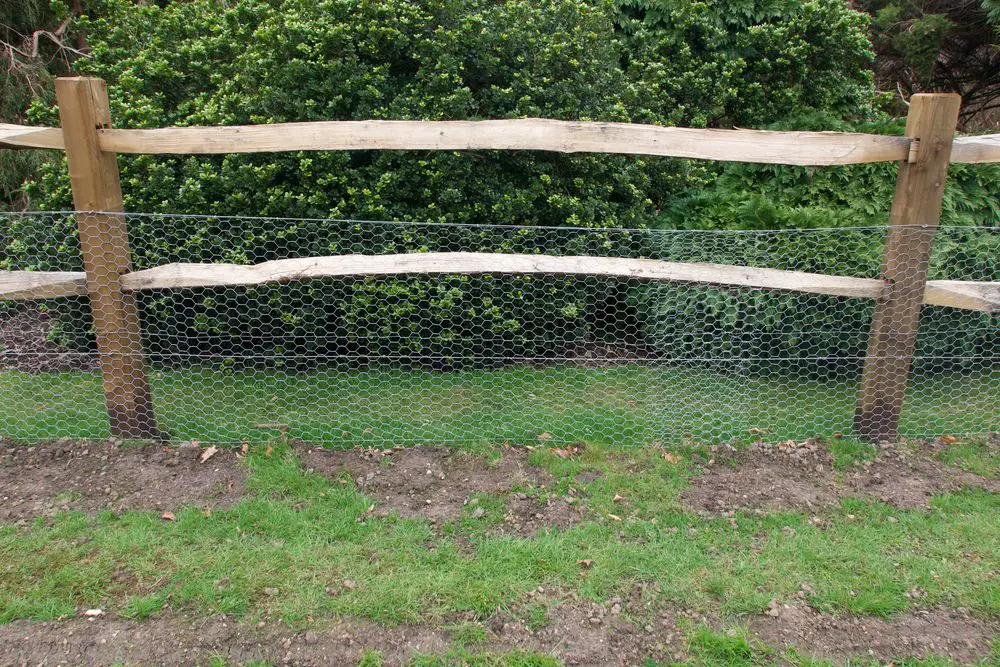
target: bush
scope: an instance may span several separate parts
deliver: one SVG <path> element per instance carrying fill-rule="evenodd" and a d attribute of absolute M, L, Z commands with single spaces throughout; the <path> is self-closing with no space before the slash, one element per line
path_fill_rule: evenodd
<path fill-rule="evenodd" d="M 240 0 L 134 4 L 129 0 L 100 0 L 86 29 L 92 53 L 78 68 L 109 81 L 115 124 L 126 127 L 345 119 L 456 119 L 538 117 L 696 125 L 762 125 L 792 112 L 827 109 L 835 115 L 870 116 L 872 93 L 865 19 L 836 0 L 698 2 L 463 0 Z M 498 152 L 428 153 L 387 151 L 172 157 L 121 156 L 126 210 L 218 215 L 208 220 L 135 221 L 130 228 L 136 269 L 173 261 L 250 261 L 342 251 L 343 229 L 276 218 L 333 218 L 598 227 L 639 227 L 654 223 L 659 209 L 671 210 L 676 193 L 708 187 L 716 168 L 682 161 L 615 156 Z M 493 281 L 411 278 L 145 296 L 142 303 L 147 339 L 156 350 L 276 352 L 290 350 L 461 355 L 561 354 L 593 335 L 586 313 L 602 294 L 591 282 L 548 279 L 541 295 L 519 277 Z M 72 223 L 32 230 L 26 218 L 13 232 L 22 242 L 8 249 L 10 265 L 71 269 L 79 264 Z M 506 247 L 500 236 L 458 241 L 400 230 L 389 240 L 352 239 L 354 253 Z M 71 201 L 64 162 L 52 161 L 29 191 L 41 209 L 65 209 Z M 583 235 L 565 234 L 560 242 L 520 246 L 524 252 L 569 252 Z M 87 341 L 84 321 L 67 319 L 61 331 L 72 341 Z M 55 121 L 53 108 L 37 106 L 35 119 Z M 281 335 L 261 330 L 265 322 L 284 322 Z M 467 332 L 494 332 L 471 341 Z M 626 303 L 601 305 L 629 312 Z M 243 214 L 267 219 L 222 218 Z"/>

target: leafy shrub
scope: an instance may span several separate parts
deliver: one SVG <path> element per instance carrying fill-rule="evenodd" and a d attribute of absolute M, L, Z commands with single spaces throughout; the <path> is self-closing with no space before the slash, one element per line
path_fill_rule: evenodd
<path fill-rule="evenodd" d="M 77 67 L 109 81 L 115 124 L 126 127 L 345 119 L 456 119 L 538 117 L 718 126 L 766 124 L 790 114 L 826 109 L 836 117 L 873 115 L 866 19 L 837 1 L 731 0 L 716 3 L 639 0 L 462 1 L 458 0 L 248 0 L 134 4 L 129 0 L 100 0 L 86 29 L 92 54 Z M 599 227 L 635 227 L 653 224 L 659 211 L 695 213 L 709 225 L 721 225 L 747 202 L 722 191 L 709 203 L 685 193 L 705 190 L 716 176 L 716 167 L 680 161 L 618 156 L 544 154 L 532 152 L 356 152 L 208 156 L 121 156 L 126 210 L 219 215 L 216 219 L 140 222 L 129 227 L 136 269 L 173 261 L 255 262 L 261 259 L 342 252 L 341 228 L 276 219 L 311 217 Z M 587 281 L 548 280 L 543 289 L 520 278 L 489 280 L 409 278 L 149 295 L 141 300 L 148 341 L 159 350 L 353 351 L 359 354 L 559 354 L 592 335 L 587 316 L 599 294 Z M 8 263 L 37 268 L 75 268 L 79 263 L 71 222 L 32 230 L 28 219 L 16 223 Z M 41 209 L 68 209 L 71 200 L 64 162 L 52 161 L 29 191 Z M 401 231 L 391 241 L 351 240 L 351 252 L 403 252 L 468 246 Z M 795 215 L 775 214 L 776 224 L 796 224 L 824 217 L 803 200 Z M 574 252 L 571 233 L 559 244 L 520 245 L 521 251 Z M 67 340 L 87 341 L 85 321 L 67 319 L 62 330 Z M 719 182 L 723 190 L 738 188 L 739 172 L 724 169 Z M 282 340 L 258 330 L 263 321 L 284 322 Z M 502 238 L 476 238 L 476 249 L 505 248 Z M 39 105 L 35 119 L 55 121 L 55 109 Z M 474 330 L 495 333 L 473 342 L 462 333 Z M 621 301 L 601 308 L 630 309 Z M 223 215 L 268 216 L 234 220 Z"/>

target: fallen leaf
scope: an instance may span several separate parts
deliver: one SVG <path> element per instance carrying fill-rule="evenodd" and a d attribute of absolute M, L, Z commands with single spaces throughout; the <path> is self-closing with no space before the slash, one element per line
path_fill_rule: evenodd
<path fill-rule="evenodd" d="M 551 440 L 553 436 L 549 433 L 548 432 L 544 432 L 537 436 L 538 440 L 543 442 Z"/>
<path fill-rule="evenodd" d="M 661 455 L 663 459 L 671 463 L 676 463 L 680 460 L 678 456 L 672 453 L 665 450 L 661 450 Z"/>
<path fill-rule="evenodd" d="M 621 502 L 625 500 L 623 496 L 616 494 L 613 499 L 613 502 Z"/>
<path fill-rule="evenodd" d="M 618 522 L 622 521 L 621 517 L 618 516 L 614 514 L 607 514 L 607 517 L 613 520 Z"/>
<path fill-rule="evenodd" d="M 356 581 L 348 579 L 342 580 L 342 585 L 345 589 L 352 590 L 357 589 L 358 585 Z"/>
<path fill-rule="evenodd" d="M 104 611 L 101 609 L 95 608 L 93 609 L 88 609 L 82 613 L 83 616 L 92 617 L 97 617 L 103 615 Z"/>
<path fill-rule="evenodd" d="M 577 560 L 577 565 L 583 568 L 591 568 L 593 564 L 593 559 L 583 559 L 581 560 Z"/>
<path fill-rule="evenodd" d="M 273 447 L 269 445 L 266 449 L 265 452 L 265 456 L 267 457 L 271 457 L 273 452 Z"/>
<path fill-rule="evenodd" d="M 176 517 L 172 512 L 166 511 L 161 516 L 162 519 L 168 521 L 175 521 Z"/>
<path fill-rule="evenodd" d="M 241 446 L 240 453 L 245 456 L 248 453 L 249 449 L 249 445 L 247 442 L 243 442 Z"/>
<path fill-rule="evenodd" d="M 949 445 L 954 444 L 959 440 L 955 436 L 947 435 L 942 435 L 938 440 L 943 444 L 947 444 Z"/>
<path fill-rule="evenodd" d="M 218 447 L 212 445 L 202 451 L 199 457 L 199 462 L 204 463 L 218 452 Z"/>
<path fill-rule="evenodd" d="M 203 511 L 203 516 L 206 518 L 210 518 L 212 513 L 212 511 L 210 507 L 206 507 Z"/>
<path fill-rule="evenodd" d="M 37 405 L 34 407 L 35 411 L 40 411 L 46 409 L 49 405 L 44 403 L 43 404 Z"/>
<path fill-rule="evenodd" d="M 565 448 L 555 448 L 549 449 L 553 454 L 561 458 L 568 459 L 581 452 L 581 448 L 576 445 Z"/>

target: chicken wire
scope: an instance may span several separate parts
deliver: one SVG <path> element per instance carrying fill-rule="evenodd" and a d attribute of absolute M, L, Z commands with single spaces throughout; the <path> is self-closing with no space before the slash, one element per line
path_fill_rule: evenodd
<path fill-rule="evenodd" d="M 330 445 L 372 445 L 581 442 L 619 446 L 849 435 L 875 302 L 871 299 L 760 289 L 577 275 L 417 274 L 326 278 L 259 285 L 135 291 L 156 423 L 171 439 L 226 443 L 267 438 L 285 430 L 290 437 Z M 886 240 L 885 227 L 783 230 L 637 230 L 176 215 L 126 214 L 133 271 L 178 262 L 252 264 L 278 259 L 340 255 L 463 252 L 659 259 L 779 269 L 878 279 Z M 18 441 L 109 437 L 109 425 L 86 295 L 43 300 L 0 302 L 0 435 Z M 1000 330 L 997 313 L 924 305 L 901 423 L 901 435 L 917 437 L 1000 432 Z M 73 213 L 26 213 L 1 216 L 5 270 L 82 271 Z M 952 227 L 937 230 L 928 279 L 1000 282 L 1000 228 Z"/>

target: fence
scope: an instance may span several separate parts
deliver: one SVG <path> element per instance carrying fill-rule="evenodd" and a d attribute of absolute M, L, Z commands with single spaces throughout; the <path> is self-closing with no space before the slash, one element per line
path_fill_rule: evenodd
<path fill-rule="evenodd" d="M 719 438 L 742 433 L 796 435 L 850 430 L 867 440 L 892 440 L 902 430 L 913 435 L 998 428 L 1000 278 L 996 268 L 997 228 L 938 228 L 947 163 L 1000 161 L 998 137 L 953 139 L 959 99 L 951 95 L 915 95 L 904 137 L 835 133 L 702 130 L 540 120 L 452 122 L 366 121 L 209 128 L 112 130 L 103 81 L 65 78 L 56 82 L 62 129 L 0 126 L 0 145 L 66 150 L 76 213 L 11 215 L 8 234 L 25 246 L 23 265 L 0 274 L 0 298 L 43 301 L 56 312 L 63 339 L 95 331 L 94 353 L 15 346 L 4 355 L 6 389 L 0 431 L 27 439 L 57 435 L 230 440 L 250 437 L 254 422 L 285 425 L 312 440 L 390 442 L 603 438 L 643 442 L 674 437 Z M 115 154 L 382 149 L 461 150 L 474 148 L 622 153 L 816 166 L 900 160 L 896 195 L 888 228 L 717 233 L 138 215 L 123 213 Z M 193 239 L 182 253 L 134 255 L 128 241 L 154 227 L 174 238 Z M 241 234 L 255 241 L 237 258 L 203 240 Z M 78 230 L 79 254 L 48 255 L 70 224 Z M 102 397 L 107 417 L 96 421 L 94 406 Z M 49 327 L 53 320 L 18 325 Z"/>

